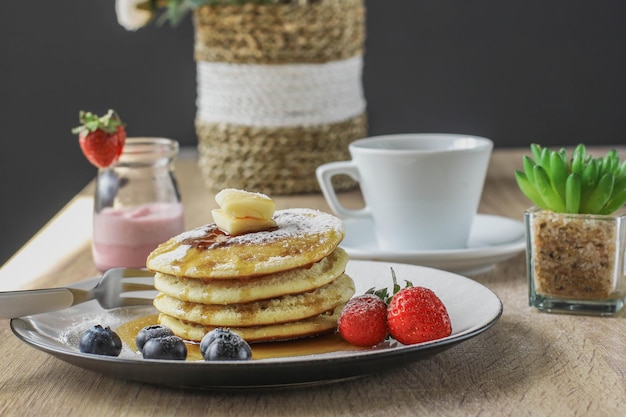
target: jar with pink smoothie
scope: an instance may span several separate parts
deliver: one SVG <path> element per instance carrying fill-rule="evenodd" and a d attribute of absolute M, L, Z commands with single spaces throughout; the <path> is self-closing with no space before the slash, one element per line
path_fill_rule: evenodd
<path fill-rule="evenodd" d="M 96 184 L 94 211 L 92 252 L 96 267 L 101 271 L 116 267 L 144 268 L 148 254 L 161 243 L 184 231 L 183 207 L 174 173 L 173 164 L 179 148 L 178 142 L 170 139 L 162 138 L 128 138 L 118 162 L 110 167 L 99 169 Z"/>

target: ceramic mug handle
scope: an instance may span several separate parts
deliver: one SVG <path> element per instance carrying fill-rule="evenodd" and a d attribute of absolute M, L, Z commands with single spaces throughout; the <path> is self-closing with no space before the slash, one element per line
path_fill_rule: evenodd
<path fill-rule="evenodd" d="M 338 217 L 345 219 L 350 218 L 367 218 L 371 217 L 370 211 L 367 206 L 361 209 L 349 209 L 345 207 L 340 203 L 335 190 L 332 184 L 332 178 L 337 175 L 343 174 L 349 176 L 360 183 L 360 175 L 357 166 L 351 161 L 338 161 L 324 164 L 320 166 L 316 169 L 316 175 L 322 192 L 328 204 Z"/>

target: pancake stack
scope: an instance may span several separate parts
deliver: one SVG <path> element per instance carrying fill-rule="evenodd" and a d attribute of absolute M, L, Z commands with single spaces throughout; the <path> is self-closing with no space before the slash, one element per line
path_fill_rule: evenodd
<path fill-rule="evenodd" d="M 183 233 L 162 244 L 149 255 L 146 266 L 155 273 L 155 287 L 160 291 L 153 302 L 159 313 L 159 323 L 170 328 L 177 335 L 187 340 L 200 341 L 207 332 L 217 327 L 227 327 L 241 335 L 249 343 L 292 339 L 334 331 L 342 308 L 354 293 L 354 282 L 344 272 L 349 256 L 338 246 L 344 235 L 344 227 L 339 219 L 329 214 L 309 209 L 289 209 L 276 211 L 271 218 L 273 226 L 266 230 L 230 235 L 213 223 Z"/>

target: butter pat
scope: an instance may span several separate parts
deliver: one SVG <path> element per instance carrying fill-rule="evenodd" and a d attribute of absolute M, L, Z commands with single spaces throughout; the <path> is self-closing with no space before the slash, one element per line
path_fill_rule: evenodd
<path fill-rule="evenodd" d="M 223 189 L 216 195 L 215 199 L 219 206 L 223 210 L 231 216 L 237 218 L 247 218 L 268 220 L 272 218 L 275 210 L 275 202 L 265 194 L 249 192 L 243 190 L 233 189 Z"/>
<path fill-rule="evenodd" d="M 221 208 L 212 210 L 212 214 L 217 227 L 229 235 L 236 235 L 272 229 L 277 225 L 272 218 L 275 210 L 275 204 L 273 200 L 264 194 L 249 192 L 242 190 L 229 188 L 222 190 L 216 195 L 215 200 Z"/>
<path fill-rule="evenodd" d="M 240 218 L 232 216 L 223 209 L 214 209 L 212 212 L 213 218 L 218 228 L 224 232 L 232 236 L 241 234 L 261 231 L 270 229 L 277 226 L 273 219 L 260 219 L 249 217 Z"/>

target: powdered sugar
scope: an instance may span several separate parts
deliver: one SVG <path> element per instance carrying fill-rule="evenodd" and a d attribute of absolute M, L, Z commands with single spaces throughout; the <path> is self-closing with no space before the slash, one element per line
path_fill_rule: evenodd
<path fill-rule="evenodd" d="M 280 210 L 276 211 L 273 217 L 277 225 L 276 229 L 226 237 L 218 239 L 206 248 L 215 246 L 234 245 L 253 245 L 264 244 L 310 234 L 324 234 L 330 230 L 341 234 L 345 234 L 343 222 L 339 218 L 317 210 L 302 208 Z M 183 233 L 175 237 L 176 241 L 183 242 L 205 238 L 210 235 L 220 233 L 214 224 L 208 224 Z M 177 255 L 185 255 L 177 250 Z M 325 243 L 322 235 L 322 243 Z"/>
<path fill-rule="evenodd" d="M 191 247 L 191 245 L 180 245 L 172 251 L 163 253 L 159 255 L 160 261 L 172 264 L 172 266 L 175 266 L 176 261 L 179 261 L 184 258 L 188 251 Z"/>
<path fill-rule="evenodd" d="M 273 217 L 278 227 L 276 230 L 251 233 L 233 237 L 229 240 L 234 244 L 256 244 L 282 240 L 292 237 L 302 236 L 305 234 L 324 234 L 329 230 L 333 230 L 339 233 L 344 233 L 344 227 L 342 221 L 336 217 L 316 210 L 308 209 L 288 209 L 276 211 Z"/>
<path fill-rule="evenodd" d="M 227 278 L 267 274 L 298 267 L 318 260 L 332 252 L 343 238 L 345 234 L 343 222 L 333 215 L 316 210 L 304 208 L 277 210 L 273 216 L 276 226 L 269 230 L 231 236 L 219 229 L 215 223 L 208 224 L 183 233 L 160 245 L 150 256 L 147 263 L 149 268 L 167 274 L 197 278 Z"/>

